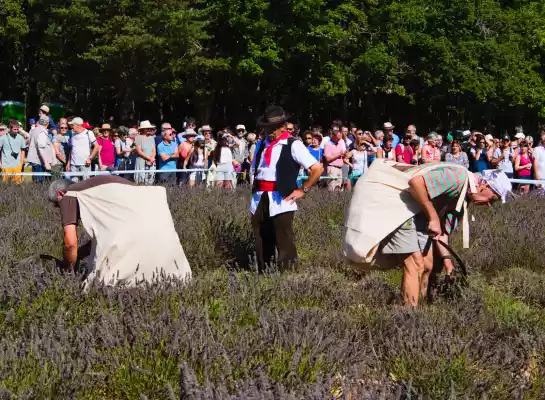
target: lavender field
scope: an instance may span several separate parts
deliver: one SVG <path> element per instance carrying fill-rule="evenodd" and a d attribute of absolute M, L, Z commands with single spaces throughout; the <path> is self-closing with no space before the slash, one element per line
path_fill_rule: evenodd
<path fill-rule="evenodd" d="M 439 298 L 436 302 L 408 312 L 397 305 L 401 271 L 374 272 L 363 277 L 356 275 L 345 266 L 340 253 L 342 214 L 350 195 L 315 191 L 302 202 L 295 221 L 301 264 L 298 269 L 259 275 L 252 270 L 252 243 L 248 213 L 249 192 L 225 193 L 169 189 L 171 211 L 196 279 L 186 288 L 174 283 L 162 288 L 151 287 L 130 292 L 98 287 L 88 294 L 81 293 L 77 278 L 59 275 L 49 262 L 17 262 L 37 254 L 61 255 L 62 231 L 59 214 L 45 200 L 45 187 L 29 185 L 17 187 L 3 185 L 0 192 L 0 399 L 417 399 L 545 399 L 545 215 L 543 199 L 529 197 L 489 209 L 474 209 L 471 249 L 460 252 L 471 273 L 469 285 L 459 296 Z"/>

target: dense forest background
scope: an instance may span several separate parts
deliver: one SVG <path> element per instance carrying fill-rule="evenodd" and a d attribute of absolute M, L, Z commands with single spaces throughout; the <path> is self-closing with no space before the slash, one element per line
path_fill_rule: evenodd
<path fill-rule="evenodd" d="M 390 118 L 398 127 L 415 122 L 421 131 L 438 128 L 477 128 L 499 133 L 518 124 L 534 133 L 545 114 L 545 2 L 540 0 L 126 0 L 0 0 L 0 99 L 26 101 L 30 109 L 37 109 L 41 102 L 63 103 L 73 112 L 95 122 L 111 117 L 117 121 L 146 119 L 179 122 L 189 115 L 217 126 L 245 121 L 250 127 L 266 105 L 272 102 L 281 104 L 304 126 L 310 123 L 327 123 L 336 117 L 372 129 Z"/>

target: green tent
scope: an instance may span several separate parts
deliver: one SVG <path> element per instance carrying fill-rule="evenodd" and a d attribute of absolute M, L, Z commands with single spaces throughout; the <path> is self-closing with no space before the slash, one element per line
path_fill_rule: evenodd
<path fill-rule="evenodd" d="M 26 125 L 25 110 L 25 104 L 21 102 L 13 101 L 0 101 L 0 121 L 7 125 L 10 119 L 14 119 L 20 121 L 24 125 Z"/>

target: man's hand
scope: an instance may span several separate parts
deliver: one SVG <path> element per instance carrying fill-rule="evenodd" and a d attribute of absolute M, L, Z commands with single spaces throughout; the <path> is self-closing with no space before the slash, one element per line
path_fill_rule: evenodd
<path fill-rule="evenodd" d="M 86 166 L 90 166 L 91 164 L 91 159 L 87 159 L 85 163 Z"/>
<path fill-rule="evenodd" d="M 441 235 L 442 234 L 442 230 L 440 220 L 434 218 L 429 221 L 428 226 L 428 230 L 431 237 L 435 238 Z"/>
<path fill-rule="evenodd" d="M 303 190 L 301 189 L 295 189 L 289 196 L 284 199 L 292 204 L 297 200 L 302 198 L 305 194 Z"/>

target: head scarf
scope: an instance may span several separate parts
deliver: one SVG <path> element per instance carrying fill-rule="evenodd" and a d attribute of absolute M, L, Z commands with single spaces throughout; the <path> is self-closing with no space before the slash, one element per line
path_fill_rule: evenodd
<path fill-rule="evenodd" d="M 512 191 L 512 185 L 509 179 L 503 171 L 495 169 L 497 170 L 484 170 L 482 173 L 483 180 L 488 184 L 495 193 L 499 195 L 503 203 L 507 202 L 506 201 L 507 194 Z"/>

